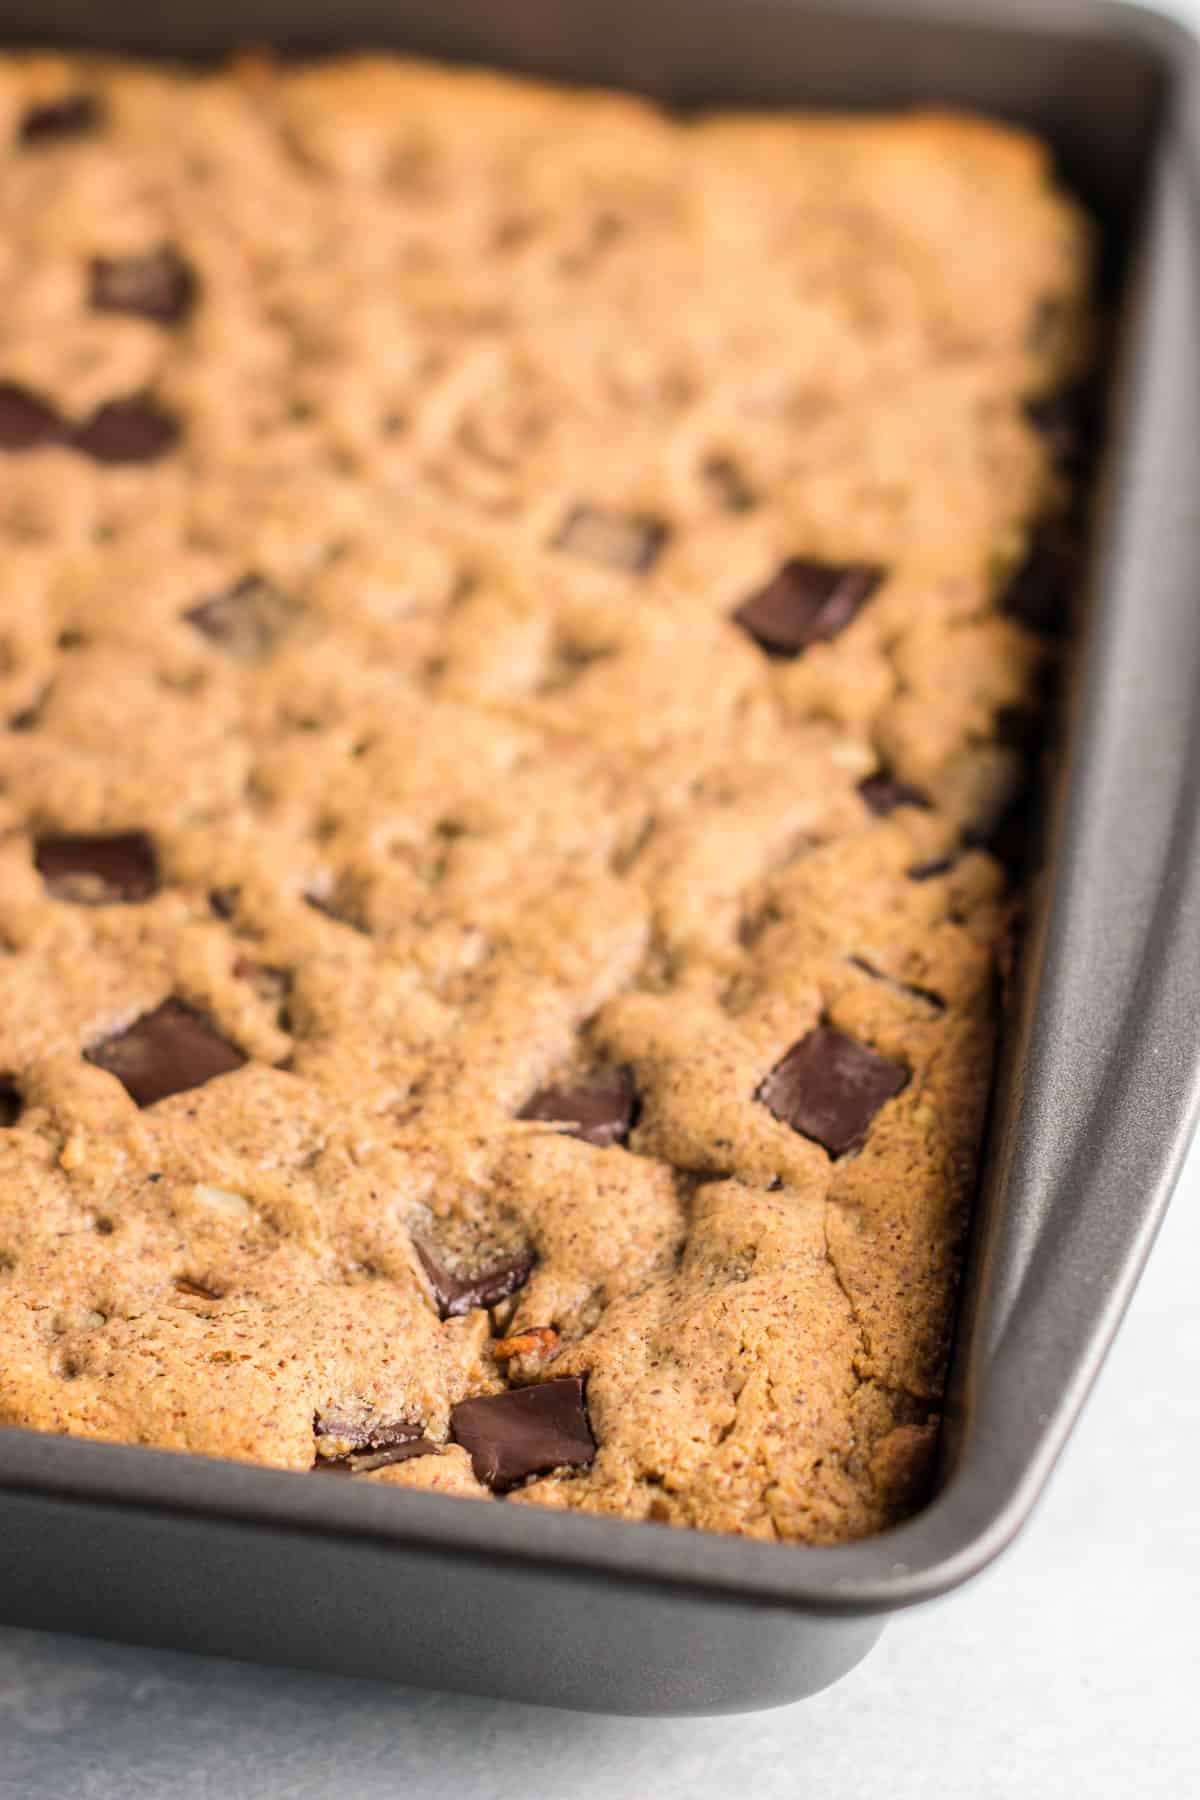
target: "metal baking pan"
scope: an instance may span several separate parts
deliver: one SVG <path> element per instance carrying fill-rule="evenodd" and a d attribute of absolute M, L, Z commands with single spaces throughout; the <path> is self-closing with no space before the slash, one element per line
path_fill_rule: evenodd
<path fill-rule="evenodd" d="M 0 0 L 0 42 L 56 42 L 154 54 L 209 54 L 252 41 L 304 52 L 383 44 L 643 90 L 668 101 L 855 106 L 937 101 L 979 108 L 1035 126 L 1057 146 L 1064 176 L 1105 224 L 1122 331 L 1086 625 L 1079 644 L 1065 758 L 1019 1004 L 1006 1048 L 961 1313 L 939 1490 L 927 1510 L 897 1531 L 844 1549 L 789 1547 L 533 1509 L 488 1507 L 127 1447 L 0 1431 L 0 1616 L 4 1621 L 576 1707 L 629 1712 L 735 1711 L 792 1701 L 836 1679 L 866 1654 L 892 1610 L 946 1592 L 987 1564 L 1017 1532 L 1056 1459 L 1125 1308 L 1169 1196 L 1200 1098 L 1200 514 L 1183 478 L 1200 440 L 1200 108 L 1196 48 L 1184 32 L 1147 13 L 1094 0 L 652 0 L 240 0 L 128 0 L 110 9 L 82 0 Z"/>

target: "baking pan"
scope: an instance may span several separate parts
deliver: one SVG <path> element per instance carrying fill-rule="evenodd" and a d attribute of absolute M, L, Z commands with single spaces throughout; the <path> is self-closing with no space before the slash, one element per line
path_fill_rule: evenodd
<path fill-rule="evenodd" d="M 675 104 L 892 105 L 931 100 L 979 108 L 1035 126 L 1057 146 L 1064 176 L 1106 226 L 1109 293 L 1123 321 L 1085 627 L 1077 651 L 1063 762 L 1018 1007 L 1008 1033 L 964 1293 L 939 1488 L 927 1510 L 891 1534 L 841 1549 L 788 1547 L 541 1510 L 484 1506 L 127 1447 L 0 1431 L 0 1615 L 5 1621 L 576 1707 L 629 1712 L 735 1711 L 791 1701 L 836 1679 L 866 1654 L 891 1610 L 950 1590 L 995 1557 L 1021 1525 L 1063 1444 L 1119 1321 L 1163 1213 L 1200 1101 L 1200 509 L 1181 479 L 1200 440 L 1200 104 L 1195 46 L 1184 32 L 1145 12 L 1081 0 L 848 0 L 503 0 L 176 0 L 132 0 L 104 9 L 87 0 L 0 0 L 0 42 L 55 42 L 137 52 L 206 55 L 249 41 L 300 51 L 386 45 L 639 89 Z"/>

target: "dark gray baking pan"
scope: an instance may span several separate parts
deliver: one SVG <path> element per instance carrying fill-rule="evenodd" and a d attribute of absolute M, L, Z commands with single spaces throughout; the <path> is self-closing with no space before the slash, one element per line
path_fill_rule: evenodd
<path fill-rule="evenodd" d="M 892 1610 L 951 1590 L 996 1556 L 1021 1525 L 1063 1444 L 1119 1321 L 1163 1213 L 1200 1099 L 1200 515 L 1191 474 L 1200 437 L 1200 102 L 1192 41 L 1151 14 L 1082 0 L 852 0 L 502 0 L 122 0 L 0 0 L 0 40 L 89 44 L 130 51 L 207 54 L 250 41 L 304 51 L 384 44 L 642 89 L 674 103 L 890 105 L 930 99 L 980 108 L 1034 125 L 1057 145 L 1065 176 L 1107 226 L 1111 288 L 1123 318 L 1108 455 L 1064 759 L 1019 1008 L 1008 1037 L 964 1297 L 939 1491 L 923 1514 L 883 1538 L 836 1550 L 790 1547 L 332 1482 L 152 1451 L 0 1431 L 0 1616 L 4 1621 L 584 1708 L 637 1712 L 736 1711 L 792 1701 L 836 1679 L 866 1654 Z"/>

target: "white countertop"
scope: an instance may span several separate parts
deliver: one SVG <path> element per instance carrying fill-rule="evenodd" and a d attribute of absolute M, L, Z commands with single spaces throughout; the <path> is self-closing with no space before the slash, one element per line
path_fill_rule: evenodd
<path fill-rule="evenodd" d="M 1019 1543 L 986 1576 L 944 1602 L 894 1621 L 870 1659 L 841 1685 L 798 1706 L 742 1719 L 670 1721 L 595 1718 L 0 1630 L 0 1800 L 370 1800 L 557 1796 L 565 1800 L 715 1800 L 735 1789 L 760 1800 L 806 1795 L 819 1800 L 1182 1800 L 1200 1788 L 1200 1518 L 1194 1494 L 1200 1451 L 1200 1146 L 1196 1149 L 1116 1349 L 1047 1495 Z M 1176 9 L 1200 20 L 1200 0 L 1176 0 Z"/>

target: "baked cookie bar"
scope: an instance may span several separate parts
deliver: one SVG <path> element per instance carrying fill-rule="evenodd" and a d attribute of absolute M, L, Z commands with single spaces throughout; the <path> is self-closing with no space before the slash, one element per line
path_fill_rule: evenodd
<path fill-rule="evenodd" d="M 36 55 L 0 65 L 0 1422 L 456 1493 L 823 1544 L 880 1530 L 917 1504 L 929 1478 L 960 1249 L 982 1127 L 1030 739 L 1073 564 L 1071 493 L 1084 445 L 1071 389 L 1087 362 L 1090 231 L 1028 136 L 966 116 L 675 118 L 638 101 L 372 57 L 285 68 L 250 59 L 220 74 Z"/>

